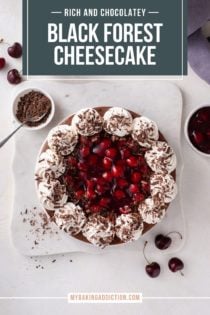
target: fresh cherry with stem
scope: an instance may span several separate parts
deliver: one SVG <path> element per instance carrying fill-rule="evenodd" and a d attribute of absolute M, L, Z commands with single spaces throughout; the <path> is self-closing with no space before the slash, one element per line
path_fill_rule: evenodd
<path fill-rule="evenodd" d="M 148 264 L 145 266 L 145 270 L 148 275 L 152 278 L 155 278 L 159 276 L 160 272 L 160 265 L 156 262 L 149 262 L 145 255 L 145 249 L 148 242 L 146 240 L 144 244 L 143 253 L 144 257 Z"/>
<path fill-rule="evenodd" d="M 0 42 L 1 44 L 5 44 L 9 46 L 7 50 L 9 56 L 13 58 L 20 58 L 22 55 L 22 46 L 19 42 L 15 42 L 11 45 L 7 42 L 5 42 L 3 38 L 0 38 Z"/>
<path fill-rule="evenodd" d="M 172 242 L 172 240 L 169 236 L 169 235 L 174 234 L 180 235 L 179 236 L 181 240 L 183 238 L 180 232 L 174 231 L 171 232 L 165 235 L 161 234 L 158 234 L 155 238 L 155 244 L 158 249 L 163 250 L 168 249 Z"/>
<path fill-rule="evenodd" d="M 181 259 L 177 258 L 178 257 L 174 257 L 170 259 L 168 263 L 168 266 L 171 271 L 174 272 L 180 271 L 180 274 L 183 276 L 184 276 L 183 272 L 181 271 L 184 267 L 184 264 Z"/>

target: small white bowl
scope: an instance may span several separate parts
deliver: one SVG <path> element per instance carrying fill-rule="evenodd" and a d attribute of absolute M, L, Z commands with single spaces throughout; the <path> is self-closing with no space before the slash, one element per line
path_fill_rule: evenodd
<path fill-rule="evenodd" d="M 210 154 L 206 153 L 203 152 L 196 148 L 191 141 L 189 137 L 188 130 L 188 126 L 191 118 L 195 113 L 196 112 L 200 109 L 204 108 L 205 107 L 210 107 L 210 105 L 204 105 L 200 106 L 190 112 L 185 122 L 184 129 L 184 131 L 185 137 L 188 143 L 193 150 L 202 156 L 209 157 L 210 157 Z"/>
<path fill-rule="evenodd" d="M 30 88 L 24 89 L 16 94 L 14 97 L 12 107 L 14 119 L 20 124 L 21 124 L 16 115 L 18 102 L 20 101 L 20 98 L 32 91 L 36 91 L 41 93 L 47 97 L 50 100 L 51 104 L 51 111 L 46 121 L 36 126 L 32 126 L 24 125 L 23 128 L 29 130 L 38 130 L 43 128 L 47 126 L 50 122 L 54 116 L 55 110 L 55 106 L 54 101 L 50 95 L 45 91 L 39 88 L 35 88 Z"/>

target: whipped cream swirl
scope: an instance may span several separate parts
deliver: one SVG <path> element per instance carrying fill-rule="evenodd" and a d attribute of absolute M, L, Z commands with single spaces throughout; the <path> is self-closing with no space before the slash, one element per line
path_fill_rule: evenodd
<path fill-rule="evenodd" d="M 66 191 L 66 187 L 63 185 L 57 180 L 52 180 L 47 182 L 43 181 L 39 184 L 38 189 L 39 197 L 40 201 L 44 207 L 48 210 L 54 211 L 55 209 L 60 207 L 64 205 L 67 201 L 68 197 Z"/>
<path fill-rule="evenodd" d="M 119 239 L 124 242 L 130 242 L 134 240 L 136 240 L 142 235 L 143 229 L 144 227 L 143 222 L 139 214 L 140 213 L 130 213 L 128 214 L 121 214 L 121 215 L 117 217 L 115 227 L 116 234 Z"/>
<path fill-rule="evenodd" d="M 170 203 L 176 197 L 177 193 L 177 187 L 176 183 L 174 179 L 171 175 L 167 173 L 168 174 L 158 173 L 154 173 L 156 174 L 151 175 L 150 182 L 150 188 L 151 196 L 154 198 L 158 196 L 161 196 L 157 198 L 161 198 L 163 203 Z"/>
<path fill-rule="evenodd" d="M 65 167 L 64 160 L 62 156 L 58 155 L 50 149 L 48 149 L 44 152 L 42 152 L 39 158 L 36 169 L 35 174 L 36 179 L 39 180 L 44 180 L 48 181 L 51 178 L 57 178 L 61 176 L 65 171 Z"/>
<path fill-rule="evenodd" d="M 119 107 L 113 107 L 108 110 L 104 115 L 104 127 L 105 131 L 111 134 L 121 137 L 125 136 L 131 133 L 133 120 L 131 115 L 128 111 L 123 108 Z"/>
<path fill-rule="evenodd" d="M 151 169 L 155 172 L 166 172 L 170 173 L 174 171 L 176 167 L 177 163 L 176 155 L 175 154 L 173 150 L 166 142 L 162 141 L 157 141 L 153 144 L 152 148 L 145 153 L 145 158 L 147 163 Z"/>
<path fill-rule="evenodd" d="M 98 214 L 94 214 L 89 216 L 88 221 L 84 227 L 82 232 L 89 242 L 99 247 L 103 248 L 112 242 L 114 238 L 115 234 L 114 225 L 111 219 L 102 216 Z"/>
<path fill-rule="evenodd" d="M 157 124 L 153 121 L 147 118 L 148 117 L 140 116 L 142 117 L 138 117 L 133 120 L 132 136 L 134 140 L 138 142 L 141 146 L 148 148 L 150 148 L 154 142 L 154 141 L 158 140 L 159 136 L 159 133 Z"/>
<path fill-rule="evenodd" d="M 76 131 L 72 126 L 66 125 L 60 125 L 55 127 L 49 132 L 48 137 L 48 144 L 51 150 L 52 150 L 58 154 L 60 154 L 64 156 L 70 154 L 74 149 L 78 141 L 78 135 Z"/>
<path fill-rule="evenodd" d="M 85 215 L 81 207 L 70 202 L 68 202 L 62 207 L 55 210 L 54 214 L 54 218 L 56 223 L 59 227 L 59 228 L 63 230 L 71 235 L 75 235 L 81 232 L 82 229 L 87 220 Z"/>
<path fill-rule="evenodd" d="M 144 200 L 145 201 L 139 204 L 138 210 L 144 222 L 150 224 L 155 224 L 161 221 L 165 215 L 166 211 L 166 205 L 160 202 L 159 202 L 151 197 L 148 198 Z"/>
<path fill-rule="evenodd" d="M 83 135 L 84 136 L 91 136 L 95 134 L 100 132 L 102 129 L 103 124 L 103 120 L 98 111 L 92 108 L 87 108 L 89 109 L 83 109 L 77 112 L 74 116 L 72 120 L 72 126 L 74 126 L 79 134 Z"/>

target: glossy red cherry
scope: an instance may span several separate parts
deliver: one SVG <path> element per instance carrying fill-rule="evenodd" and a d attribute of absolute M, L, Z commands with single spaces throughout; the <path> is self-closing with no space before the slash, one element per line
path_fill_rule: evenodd
<path fill-rule="evenodd" d="M 124 170 L 122 166 L 114 165 L 113 164 L 112 171 L 112 175 L 115 177 L 122 177 L 124 174 Z"/>
<path fill-rule="evenodd" d="M 170 237 L 169 236 L 165 236 L 161 234 L 160 234 L 156 236 L 155 239 L 155 244 L 158 249 L 162 250 L 166 249 L 171 245 L 172 241 Z"/>
<path fill-rule="evenodd" d="M 131 176 L 131 181 L 134 183 L 139 183 L 142 177 L 141 173 L 137 172 L 133 172 Z"/>
<path fill-rule="evenodd" d="M 111 169 L 112 165 L 112 163 L 113 163 L 111 159 L 107 157 L 104 157 L 103 160 L 103 164 L 104 168 L 108 170 Z"/>
<path fill-rule="evenodd" d="M 130 190 L 128 191 L 132 194 L 137 193 L 139 192 L 139 188 L 137 184 L 131 184 L 128 189 Z"/>
<path fill-rule="evenodd" d="M 19 43 L 15 42 L 13 45 L 8 48 L 8 50 L 7 50 L 9 55 L 14 58 L 18 58 L 22 56 L 22 45 Z"/>
<path fill-rule="evenodd" d="M 169 269 L 173 272 L 175 272 L 183 270 L 184 266 L 184 264 L 181 259 L 177 258 L 178 257 L 174 257 L 170 259 L 168 263 L 168 265 Z M 182 273 L 181 273 L 182 275 L 184 274 Z"/>
<path fill-rule="evenodd" d="M 188 132 L 190 140 L 195 147 L 202 152 L 207 153 L 205 154 L 210 154 L 210 144 L 209 140 L 210 136 L 209 137 L 210 125 L 210 106 L 206 106 L 201 108 L 195 112 L 192 116 L 189 121 L 188 128 Z"/>
<path fill-rule="evenodd" d="M 137 167 L 138 165 L 138 161 L 137 157 L 133 156 L 130 156 L 130 157 L 126 159 L 126 161 L 127 165 L 133 168 L 133 167 Z"/>
<path fill-rule="evenodd" d="M 105 155 L 110 158 L 113 159 L 117 156 L 117 149 L 115 148 L 110 148 L 105 151 Z"/>
<path fill-rule="evenodd" d="M 112 172 L 104 172 L 102 175 L 102 176 L 106 181 L 111 182 L 113 178 L 112 174 L 110 173 Z"/>
<path fill-rule="evenodd" d="M 122 189 L 128 186 L 129 184 L 126 179 L 122 178 L 117 178 L 117 186 Z"/>
<path fill-rule="evenodd" d="M 84 162 L 78 162 L 78 164 L 77 165 L 79 170 L 86 171 L 88 167 L 86 163 Z"/>
<path fill-rule="evenodd" d="M 204 109 L 200 109 L 197 114 L 196 117 L 196 121 L 201 123 L 206 122 L 210 120 L 210 111 L 206 108 L 202 108 Z"/>
<path fill-rule="evenodd" d="M 127 148 L 123 148 L 120 150 L 121 158 L 124 159 L 128 158 L 131 154 L 130 150 Z"/>
<path fill-rule="evenodd" d="M 104 186 L 99 184 L 96 185 L 96 190 L 99 195 L 104 194 L 106 190 Z"/>
<path fill-rule="evenodd" d="M 161 270 L 160 265 L 156 262 L 149 262 L 145 255 L 145 252 L 146 246 L 148 242 L 146 240 L 144 244 L 143 253 L 144 257 L 148 264 L 145 266 L 145 270 L 148 275 L 153 278 L 155 278 L 159 276 Z"/>
<path fill-rule="evenodd" d="M 169 237 L 169 235 L 174 234 L 178 235 L 181 240 L 182 238 L 182 237 L 181 233 L 176 231 L 173 231 L 167 234 L 168 235 L 158 234 L 155 238 L 155 244 L 158 249 L 162 250 L 166 249 L 171 245 L 172 241 L 171 237 Z"/>
<path fill-rule="evenodd" d="M 106 197 L 104 197 L 100 199 L 99 204 L 101 207 L 107 207 L 110 203 L 111 202 L 110 198 Z"/>
<path fill-rule="evenodd" d="M 87 173 L 84 171 L 80 171 L 79 174 L 79 176 L 82 181 L 86 181 L 87 179 Z"/>
<path fill-rule="evenodd" d="M 157 262 L 153 262 L 151 263 L 147 265 L 146 265 L 145 269 L 147 274 L 152 278 L 155 278 L 159 276 L 161 269 L 160 270 L 160 266 Z"/>
<path fill-rule="evenodd" d="M 11 70 L 7 73 L 7 79 L 9 83 L 14 84 L 19 84 L 21 81 L 22 80 L 19 72 L 17 71 L 19 70 L 13 69 Z"/>
<path fill-rule="evenodd" d="M 0 58 L 0 69 L 3 69 L 4 68 L 6 63 L 5 58 Z"/>
<path fill-rule="evenodd" d="M 111 145 L 111 140 L 107 138 L 103 139 L 102 139 L 100 143 L 101 148 L 104 150 L 108 149 Z"/>
<path fill-rule="evenodd" d="M 92 191 L 95 187 L 96 183 L 96 179 L 94 178 L 90 178 L 92 179 L 88 179 L 86 182 L 86 185 L 88 189 L 92 189 Z"/>
<path fill-rule="evenodd" d="M 84 158 L 88 156 L 90 153 L 90 148 L 87 146 L 83 146 L 80 150 L 80 156 Z"/>
<path fill-rule="evenodd" d="M 88 164 L 92 166 L 93 167 L 95 165 L 97 165 L 99 157 L 95 154 L 90 154 L 88 158 Z"/>
<path fill-rule="evenodd" d="M 75 192 L 75 195 L 77 199 L 82 199 L 83 198 L 85 193 L 84 190 L 79 190 Z"/>
<path fill-rule="evenodd" d="M 125 198 L 125 193 L 121 190 L 117 189 L 116 191 L 115 189 L 114 196 L 115 198 L 119 200 Z"/>
<path fill-rule="evenodd" d="M 204 140 L 204 136 L 201 132 L 197 131 L 193 131 L 192 136 L 194 140 L 197 145 L 201 144 Z"/>
<path fill-rule="evenodd" d="M 86 197 L 89 199 L 94 199 L 96 196 L 96 194 L 94 190 L 90 188 L 88 189 L 87 189 L 86 193 Z"/>

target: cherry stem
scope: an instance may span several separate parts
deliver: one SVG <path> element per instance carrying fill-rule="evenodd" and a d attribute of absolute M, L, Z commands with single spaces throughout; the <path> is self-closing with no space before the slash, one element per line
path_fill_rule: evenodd
<path fill-rule="evenodd" d="M 145 241 L 143 249 L 143 253 L 144 257 L 148 264 L 150 264 L 150 263 L 145 255 L 145 249 L 147 245 L 148 241 Z"/>
<path fill-rule="evenodd" d="M 175 234 L 179 235 L 180 239 L 184 239 L 183 238 L 180 232 L 175 231 L 171 231 L 173 232 L 169 232 L 169 233 L 165 235 L 168 236 L 171 234 Z"/>

